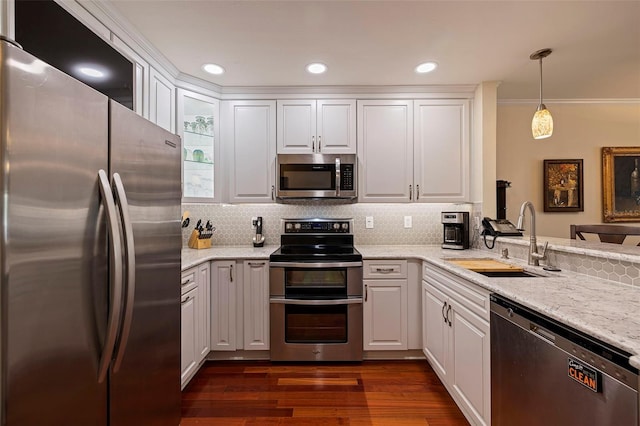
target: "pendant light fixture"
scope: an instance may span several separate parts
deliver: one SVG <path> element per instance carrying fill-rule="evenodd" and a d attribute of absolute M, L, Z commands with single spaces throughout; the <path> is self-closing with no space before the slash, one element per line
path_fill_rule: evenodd
<path fill-rule="evenodd" d="M 532 134 L 535 139 L 542 139 L 550 137 L 553 132 L 553 120 L 551 114 L 542 101 L 542 59 L 546 57 L 552 53 L 552 49 L 547 48 L 536 51 L 530 55 L 530 60 L 539 60 L 540 72 L 540 97 L 539 104 L 532 120 Z"/>

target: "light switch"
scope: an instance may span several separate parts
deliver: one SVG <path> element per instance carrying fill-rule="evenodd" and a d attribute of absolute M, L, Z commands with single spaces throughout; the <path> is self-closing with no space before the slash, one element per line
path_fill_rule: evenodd
<path fill-rule="evenodd" d="M 365 220 L 365 226 L 367 229 L 371 229 L 374 228 L 374 224 L 373 217 L 371 216 L 367 216 Z"/>
<path fill-rule="evenodd" d="M 412 228 L 412 216 L 404 216 L 404 228 Z"/>

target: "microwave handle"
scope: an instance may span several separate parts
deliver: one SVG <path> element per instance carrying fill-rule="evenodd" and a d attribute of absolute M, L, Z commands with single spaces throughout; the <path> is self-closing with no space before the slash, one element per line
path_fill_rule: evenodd
<path fill-rule="evenodd" d="M 340 158 L 336 158 L 335 160 L 335 164 L 336 176 L 335 175 L 336 183 L 336 197 L 340 196 L 340 183 L 341 178 L 340 169 Z"/>

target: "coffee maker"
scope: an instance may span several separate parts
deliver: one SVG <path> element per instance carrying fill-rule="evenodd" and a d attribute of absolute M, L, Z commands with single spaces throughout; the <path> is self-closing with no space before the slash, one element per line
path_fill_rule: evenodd
<path fill-rule="evenodd" d="M 460 250 L 469 248 L 469 212 L 441 212 L 441 219 L 443 226 L 443 242 L 441 247 L 445 249 L 456 249 Z"/>

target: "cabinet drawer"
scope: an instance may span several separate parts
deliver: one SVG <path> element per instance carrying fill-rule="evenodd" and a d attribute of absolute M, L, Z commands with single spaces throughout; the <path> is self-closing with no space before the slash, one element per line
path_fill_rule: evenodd
<path fill-rule="evenodd" d="M 407 260 L 365 260 L 363 263 L 363 278 L 391 279 L 402 278 L 407 278 Z"/>
<path fill-rule="evenodd" d="M 489 299 L 490 292 L 477 285 L 433 265 L 423 262 L 423 279 L 429 283 L 437 283 L 442 290 L 461 304 L 484 319 L 488 321 L 490 308 Z"/>
<path fill-rule="evenodd" d="M 187 292 L 191 290 L 197 285 L 196 278 L 197 271 L 197 267 L 188 269 L 182 272 L 181 277 L 181 293 L 183 296 Z"/>

